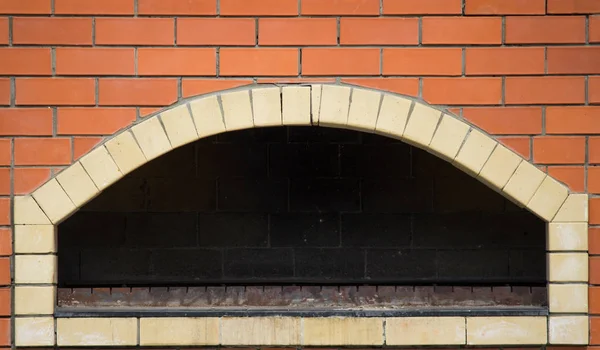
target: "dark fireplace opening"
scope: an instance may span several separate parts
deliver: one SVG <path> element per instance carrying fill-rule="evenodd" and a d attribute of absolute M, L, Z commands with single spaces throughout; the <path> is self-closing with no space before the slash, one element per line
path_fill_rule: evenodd
<path fill-rule="evenodd" d="M 153 160 L 116 183 L 58 226 L 59 308 L 145 308 L 152 307 L 311 309 L 360 308 L 399 309 L 404 308 L 545 307 L 546 301 L 545 223 L 442 159 L 394 139 L 355 131 L 315 127 L 281 127 L 228 132 L 184 146 Z"/>

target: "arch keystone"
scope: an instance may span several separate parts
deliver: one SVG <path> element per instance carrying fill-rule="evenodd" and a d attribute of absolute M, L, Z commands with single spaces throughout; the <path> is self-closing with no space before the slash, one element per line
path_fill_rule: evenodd
<path fill-rule="evenodd" d="M 283 120 L 283 125 L 300 125 L 302 126 L 311 125 L 311 87 L 305 86 L 289 86 L 282 88 L 282 98 Z"/>
<path fill-rule="evenodd" d="M 80 207 L 99 193 L 99 190 L 84 169 L 80 162 L 77 162 L 60 172 L 56 177 L 58 182 L 76 207 Z"/>
<path fill-rule="evenodd" d="M 348 119 L 347 123 L 349 128 L 360 131 L 372 133 L 374 132 L 379 112 L 382 94 L 378 92 L 356 88 L 352 88 L 352 100 L 349 109 Z"/>
<path fill-rule="evenodd" d="M 568 189 L 563 185 L 549 176 L 546 176 L 537 190 L 529 202 L 527 206 L 531 210 L 546 221 L 551 221 L 561 206 L 564 202 L 568 195 Z"/>
<path fill-rule="evenodd" d="M 345 127 L 348 122 L 348 117 L 351 93 L 352 89 L 344 86 L 328 85 L 323 85 L 322 88 L 320 104 L 320 108 L 318 116 L 318 122 L 320 126 L 341 127 Z"/>
<path fill-rule="evenodd" d="M 151 160 L 171 150 L 172 147 L 164 129 L 161 124 L 158 118 L 154 116 L 134 126 L 131 130 L 147 160 Z"/>
<path fill-rule="evenodd" d="M 128 173 L 137 168 L 146 162 L 146 158 L 130 131 L 125 131 L 105 143 L 105 147 L 123 175 Z"/>
<path fill-rule="evenodd" d="M 104 146 L 100 146 L 81 158 L 80 162 L 98 189 L 103 190 L 115 182 L 123 176 L 112 158 Z"/>
<path fill-rule="evenodd" d="M 412 144 L 420 148 L 426 149 L 430 143 L 441 117 L 442 113 L 443 112 L 422 104 L 415 104 L 407 122 L 403 135 L 403 139 Z"/>
<path fill-rule="evenodd" d="M 174 108 L 169 109 L 160 113 L 160 120 L 161 120 L 168 138 L 172 147 L 175 148 L 199 139 L 197 132 L 188 109 L 187 104 L 182 104 Z"/>
<path fill-rule="evenodd" d="M 493 151 L 497 144 L 497 142 L 488 136 L 475 129 L 471 129 L 471 131 L 467 136 L 465 141 L 454 160 L 454 164 L 465 171 L 472 174 L 478 175 L 481 170 Z"/>
<path fill-rule="evenodd" d="M 456 156 L 470 128 L 467 124 L 449 115 L 444 114 L 440 123 L 435 133 L 429 146 L 432 152 L 433 153 L 447 160 L 453 160 Z"/>
<path fill-rule="evenodd" d="M 53 224 L 56 224 L 69 214 L 77 209 L 76 207 L 67 194 L 55 178 L 49 181 L 33 192 L 33 197 Z M 72 167 L 67 168 L 71 169 Z"/>
<path fill-rule="evenodd" d="M 408 118 L 413 102 L 407 99 L 388 94 L 385 94 L 383 98 L 375 130 L 379 134 L 397 139 L 401 139 L 404 133 Z"/>
<path fill-rule="evenodd" d="M 222 104 L 225 127 L 227 131 L 232 131 L 251 128 L 254 127 L 253 121 L 252 108 L 250 98 L 250 90 L 242 90 L 240 91 L 228 92 L 220 95 L 221 102 Z"/>
<path fill-rule="evenodd" d="M 283 125 L 282 114 L 281 89 L 278 87 L 264 87 L 251 90 L 252 97 L 253 121 L 255 127 L 279 126 Z"/>
<path fill-rule="evenodd" d="M 505 186 L 523 159 L 513 152 L 501 144 L 498 144 L 483 167 L 478 176 L 481 181 L 488 184 L 493 188 L 500 190 Z"/>
<path fill-rule="evenodd" d="M 14 225 L 48 225 L 52 224 L 49 219 L 32 196 L 29 195 L 25 196 L 14 196 Z"/>
<path fill-rule="evenodd" d="M 588 222 L 588 194 L 570 194 L 564 202 L 556 215 L 553 220 L 555 222 Z"/>
<path fill-rule="evenodd" d="M 533 196 L 535 192 L 541 184 L 546 175 L 546 174 L 530 163 L 526 161 L 521 161 L 517 168 L 508 181 L 504 189 L 504 193 L 521 205 L 525 206 Z"/>

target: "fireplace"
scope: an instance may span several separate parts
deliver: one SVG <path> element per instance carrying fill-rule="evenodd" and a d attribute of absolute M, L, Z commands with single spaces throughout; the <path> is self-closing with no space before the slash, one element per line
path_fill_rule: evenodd
<path fill-rule="evenodd" d="M 58 307 L 66 312 L 149 312 L 160 310 L 222 314 L 344 314 L 360 312 L 369 314 L 444 313 L 538 315 L 547 313 L 546 270 L 546 223 L 457 168 L 428 152 L 391 138 L 349 130 L 294 126 L 243 130 L 221 134 L 194 142 L 157 158 L 123 178 L 58 226 Z"/>

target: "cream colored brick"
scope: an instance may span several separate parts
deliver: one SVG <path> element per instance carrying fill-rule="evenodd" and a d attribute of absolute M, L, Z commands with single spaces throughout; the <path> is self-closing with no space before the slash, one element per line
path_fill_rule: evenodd
<path fill-rule="evenodd" d="M 248 90 L 228 92 L 221 95 L 220 96 L 222 104 L 225 126 L 227 131 L 231 131 L 251 128 L 254 127 L 252 113 L 252 109 L 250 99 L 250 94 Z"/>
<path fill-rule="evenodd" d="M 573 223 L 553 222 L 548 225 L 548 250 L 553 251 L 588 251 L 588 223 Z"/>
<path fill-rule="evenodd" d="M 56 255 L 17 255 L 15 258 L 15 284 L 49 284 L 56 283 Z"/>
<path fill-rule="evenodd" d="M 204 317 L 200 318 L 195 318 L 189 317 L 183 318 L 164 317 L 160 318 L 140 318 L 140 345 L 145 346 L 187 346 L 210 345 L 219 345 L 219 318 Z"/>
<path fill-rule="evenodd" d="M 199 139 L 198 135 L 191 116 L 189 112 L 187 104 L 183 104 L 176 107 L 172 108 L 160 113 L 160 117 L 166 133 L 172 147 L 175 148 L 190 143 Z"/>
<path fill-rule="evenodd" d="M 309 346 L 332 346 L 355 345 L 383 345 L 383 318 L 325 317 L 327 318 L 303 318 L 303 341 L 302 345 Z"/>
<path fill-rule="evenodd" d="M 161 155 L 166 153 L 172 149 L 172 147 L 164 129 L 161 124 L 157 116 L 145 120 L 141 123 L 134 126 L 131 130 L 147 160 L 151 160 L 160 156 Z"/>
<path fill-rule="evenodd" d="M 300 318 L 290 317 L 225 317 L 221 319 L 221 345 L 300 345 Z"/>
<path fill-rule="evenodd" d="M 523 159 L 513 152 L 501 144 L 498 144 L 483 167 L 478 176 L 481 181 L 488 184 L 493 188 L 500 190 L 505 186 Z"/>
<path fill-rule="evenodd" d="M 589 319 L 587 315 L 583 316 L 550 316 L 548 324 L 549 332 L 549 343 L 559 345 L 559 344 L 572 345 L 587 345 L 589 337 Z"/>
<path fill-rule="evenodd" d="M 54 313 L 55 295 L 55 287 L 51 286 L 21 286 L 17 285 L 15 288 L 15 315 L 40 315 L 47 314 L 51 315 Z"/>
<path fill-rule="evenodd" d="M 376 125 L 382 94 L 378 92 L 364 89 L 354 88 L 352 94 L 352 101 L 350 106 L 347 124 L 350 129 L 366 132 L 374 132 Z"/>
<path fill-rule="evenodd" d="M 343 127 L 347 126 L 351 91 L 350 87 L 331 85 L 323 85 L 322 89 L 318 125 L 325 126 Z"/>
<path fill-rule="evenodd" d="M 102 146 L 95 149 L 80 159 L 82 165 L 97 187 L 98 189 L 103 190 L 124 176 L 119 170 L 117 166 L 105 147 Z"/>
<path fill-rule="evenodd" d="M 556 215 L 553 220 L 555 222 L 588 222 L 588 194 L 570 194 L 565 201 Z"/>
<path fill-rule="evenodd" d="M 205 97 L 202 97 L 192 101 L 189 103 L 193 118 L 199 137 L 201 138 L 221 133 L 226 131 L 223 117 L 220 105 L 216 96 L 209 96 Z"/>
<path fill-rule="evenodd" d="M 549 282 L 588 282 L 588 253 L 548 253 L 548 266 Z"/>
<path fill-rule="evenodd" d="M 129 130 L 118 135 L 105 143 L 105 146 L 110 155 L 113 159 L 122 174 L 126 174 L 139 167 L 147 162 L 145 157 L 137 142 Z"/>
<path fill-rule="evenodd" d="M 454 164 L 470 173 L 479 174 L 484 165 L 487 161 L 497 144 L 497 142 L 483 133 L 475 129 L 472 129 L 458 153 L 454 161 Z"/>
<path fill-rule="evenodd" d="M 550 283 L 548 291 L 549 297 L 549 309 L 551 313 L 588 313 L 588 284 L 554 284 Z"/>
<path fill-rule="evenodd" d="M 467 345 L 512 345 L 545 344 L 547 341 L 547 322 L 546 317 L 530 317 L 519 316 L 515 317 L 467 317 Z"/>
<path fill-rule="evenodd" d="M 283 125 L 311 125 L 311 88 L 307 86 L 287 86 L 282 88 Z"/>
<path fill-rule="evenodd" d="M 57 346 L 120 346 L 137 345 L 137 320 L 134 318 L 59 318 L 57 321 Z"/>
<path fill-rule="evenodd" d="M 267 87 L 263 88 L 256 88 L 251 90 L 252 98 L 252 103 L 254 123 L 254 127 L 279 126 L 283 124 L 282 115 L 281 91 L 279 87 Z"/>
<path fill-rule="evenodd" d="M 318 84 L 311 86 L 311 121 L 312 125 L 318 126 L 319 122 L 321 106 L 321 101 L 322 95 L 323 85 Z"/>
<path fill-rule="evenodd" d="M 57 181 L 56 179 L 51 179 L 31 194 L 35 200 L 46 214 L 52 223 L 56 224 L 66 217 L 67 215 L 76 210 L 76 206 L 71 200 Z"/>
<path fill-rule="evenodd" d="M 413 103 L 411 100 L 389 94 L 384 94 L 376 126 L 376 132 L 385 136 L 401 139 L 405 129 L 411 107 Z"/>
<path fill-rule="evenodd" d="M 59 173 L 56 178 L 75 206 L 80 207 L 95 196 L 100 192 L 90 177 L 84 169 L 80 162 L 76 162 Z"/>
<path fill-rule="evenodd" d="M 467 124 L 449 115 L 444 114 L 440 123 L 435 133 L 429 146 L 431 151 L 439 156 L 448 160 L 453 160 L 456 156 L 470 128 Z"/>
<path fill-rule="evenodd" d="M 533 196 L 535 192 L 547 175 L 527 161 L 522 161 L 517 168 L 509 180 L 504 188 L 505 194 L 513 198 L 517 202 L 525 206 Z"/>
<path fill-rule="evenodd" d="M 385 327 L 386 341 L 386 345 L 459 345 L 466 344 L 466 338 L 465 317 L 402 317 L 400 318 L 387 318 Z"/>
<path fill-rule="evenodd" d="M 416 103 L 406 125 L 403 135 L 403 137 L 406 141 L 419 147 L 426 149 L 430 143 L 442 114 L 442 112 L 433 108 L 420 103 Z"/>
<path fill-rule="evenodd" d="M 568 191 L 567 187 L 561 184 L 548 175 L 545 178 L 527 205 L 528 208 L 546 221 L 551 221 L 567 197 L 568 195 Z"/>
<path fill-rule="evenodd" d="M 15 319 L 15 346 L 55 346 L 54 329 L 54 317 L 19 317 Z"/>
<path fill-rule="evenodd" d="M 55 226 L 51 225 L 14 225 L 14 242 L 15 252 L 19 254 L 34 253 L 51 253 L 56 252 L 56 243 Z"/>
<path fill-rule="evenodd" d="M 26 225 L 38 225 L 51 224 L 50 220 L 42 210 L 34 199 L 30 196 L 14 196 L 14 224 L 19 225 L 21 224 Z"/>

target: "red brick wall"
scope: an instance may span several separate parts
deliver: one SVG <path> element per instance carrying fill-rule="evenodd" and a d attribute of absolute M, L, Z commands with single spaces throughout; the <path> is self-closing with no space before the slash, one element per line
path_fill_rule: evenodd
<path fill-rule="evenodd" d="M 419 97 L 430 103 L 448 106 L 451 111 L 467 118 L 577 191 L 590 193 L 590 224 L 600 225 L 600 173 L 600 111 L 600 14 L 600 0 L 0 0 L 0 225 L 0 285 L 11 285 L 11 197 L 29 192 L 107 136 L 160 107 L 169 105 L 181 98 L 255 82 L 290 81 L 331 81 L 338 80 Z M 590 229 L 590 284 L 600 284 L 600 246 L 600 228 Z M 10 320 L 0 318 L 0 345 L 11 345 Z M 0 315 L 10 317 L 10 290 L 0 289 Z M 590 287 L 591 313 L 600 314 L 600 289 Z M 600 344 L 600 318 L 591 317 L 591 344 Z"/>

